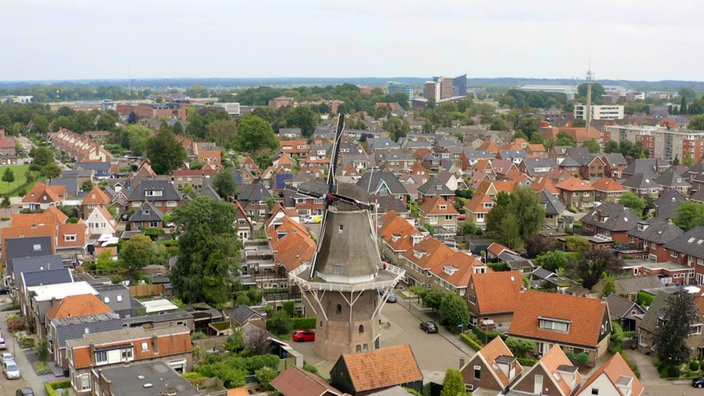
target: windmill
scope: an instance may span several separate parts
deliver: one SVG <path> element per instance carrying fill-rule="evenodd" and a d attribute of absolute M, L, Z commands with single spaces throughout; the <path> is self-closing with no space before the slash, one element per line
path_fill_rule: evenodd
<path fill-rule="evenodd" d="M 316 253 L 311 264 L 302 265 L 289 273 L 289 278 L 300 287 L 307 305 L 317 316 L 316 336 L 314 348 L 317 355 L 327 360 L 336 360 L 342 354 L 366 352 L 380 348 L 379 316 L 387 295 L 404 275 L 404 271 L 400 268 L 383 262 L 380 257 L 372 214 L 374 207 L 371 197 L 366 191 L 356 185 L 336 182 L 335 175 L 338 163 L 339 147 L 344 125 L 344 115 L 339 115 L 326 191 L 323 195 L 325 207 Z M 298 190 L 302 194 L 321 197 L 320 193 Z"/>

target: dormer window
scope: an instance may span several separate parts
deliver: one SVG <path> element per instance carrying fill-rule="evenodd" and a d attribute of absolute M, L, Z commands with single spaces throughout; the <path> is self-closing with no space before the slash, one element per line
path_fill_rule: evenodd
<path fill-rule="evenodd" d="M 445 210 L 447 209 L 447 205 L 439 205 L 439 209 L 441 210 Z"/>
<path fill-rule="evenodd" d="M 549 330 L 561 332 L 568 332 L 572 321 L 566 320 L 548 318 L 544 318 L 540 317 L 539 320 L 539 328 Z"/>

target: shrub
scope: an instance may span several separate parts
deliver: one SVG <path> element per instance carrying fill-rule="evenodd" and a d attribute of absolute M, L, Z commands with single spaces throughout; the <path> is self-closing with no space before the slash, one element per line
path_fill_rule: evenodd
<path fill-rule="evenodd" d="M 537 360 L 528 358 L 517 358 L 518 362 L 524 367 L 530 367 L 536 364 L 537 362 Z"/>
<path fill-rule="evenodd" d="M 680 376 L 681 372 L 681 370 L 679 366 L 668 366 L 666 371 L 669 378 L 677 378 Z"/>
<path fill-rule="evenodd" d="M 42 362 L 46 362 L 46 361 L 48 357 L 49 349 L 47 340 L 43 339 L 37 344 L 36 349 L 36 351 L 38 355 L 38 359 Z"/>
<path fill-rule="evenodd" d="M 61 396 L 70 394 L 71 384 L 71 380 L 62 380 L 64 381 L 48 382 L 44 384 L 46 394 L 50 396 Z M 63 390 L 60 393 L 59 390 Z"/>
<path fill-rule="evenodd" d="M 637 294 L 637 304 L 646 307 L 646 306 L 650 306 L 654 299 L 654 295 L 641 291 L 640 290 Z"/>
<path fill-rule="evenodd" d="M 703 359 L 700 363 L 700 370 L 704 371 L 704 361 Z"/>
<path fill-rule="evenodd" d="M 691 371 L 698 371 L 699 369 L 700 363 L 698 360 L 694 359 L 691 359 L 689 363 L 689 367 Z"/>
<path fill-rule="evenodd" d="M 20 317 L 16 315 L 11 315 L 6 318 L 6 320 L 9 332 L 12 333 L 23 330 L 24 329 L 26 324 L 24 318 Z"/>
<path fill-rule="evenodd" d="M 198 332 L 194 332 L 191 337 L 192 340 L 198 340 L 206 338 L 206 336 L 203 332 L 197 331 Z"/>
<path fill-rule="evenodd" d="M 292 323 L 293 329 L 314 329 L 316 328 L 317 318 L 315 317 L 307 317 L 305 318 L 294 318 L 292 319 Z"/>
<path fill-rule="evenodd" d="M 630 368 L 636 376 L 636 377 L 640 379 L 641 377 L 639 370 L 639 369 L 636 363 L 628 358 L 625 354 L 621 352 L 621 355 L 629 366 Z"/>
<path fill-rule="evenodd" d="M 482 346 L 480 345 L 472 339 L 467 335 L 465 334 L 460 334 L 460 339 L 474 350 L 477 351 L 481 350 Z"/>
<path fill-rule="evenodd" d="M 309 372 L 317 375 L 318 373 L 318 368 L 313 365 L 305 361 L 304 361 L 303 365 L 303 369 Z"/>
<path fill-rule="evenodd" d="M 576 357 L 574 351 L 570 350 L 565 351 L 566 358 L 567 356 L 571 363 L 574 364 L 577 362 Z"/>
<path fill-rule="evenodd" d="M 494 263 L 488 263 L 487 266 L 491 268 L 493 270 L 497 272 L 508 271 L 509 269 L 507 263 L 503 262 L 498 262 Z"/>
<path fill-rule="evenodd" d="M 255 376 L 260 386 L 269 391 L 275 390 L 269 383 L 278 375 L 277 371 L 269 367 L 263 367 L 256 371 Z"/>
<path fill-rule="evenodd" d="M 48 374 L 52 372 L 52 370 L 48 363 L 42 361 L 39 361 L 32 363 L 33 368 L 36 374 L 39 375 Z"/>
<path fill-rule="evenodd" d="M 589 356 L 588 354 L 584 352 L 579 352 L 581 353 L 576 354 L 576 357 L 577 363 L 583 366 L 587 366 L 589 363 Z"/>

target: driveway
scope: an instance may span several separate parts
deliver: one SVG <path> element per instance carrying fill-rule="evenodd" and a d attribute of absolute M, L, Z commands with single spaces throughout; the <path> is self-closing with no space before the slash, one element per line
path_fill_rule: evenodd
<path fill-rule="evenodd" d="M 640 382 L 644 385 L 645 389 L 643 393 L 644 396 L 651 395 L 655 396 L 658 395 L 700 395 L 704 395 L 704 391 L 692 387 L 689 380 L 675 381 L 668 381 L 661 378 L 651 361 L 651 357 L 634 350 L 624 350 L 625 354 L 638 365 L 641 376 Z"/>

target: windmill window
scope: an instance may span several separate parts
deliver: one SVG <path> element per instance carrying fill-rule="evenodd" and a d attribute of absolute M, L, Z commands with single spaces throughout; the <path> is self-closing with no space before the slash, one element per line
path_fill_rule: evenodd
<path fill-rule="evenodd" d="M 337 304 L 336 307 L 336 312 L 337 314 L 341 314 L 342 312 L 342 308 L 341 304 Z"/>
<path fill-rule="evenodd" d="M 342 231 L 343 233 L 344 225 L 339 225 L 339 230 L 340 234 Z"/>
<path fill-rule="evenodd" d="M 364 333 L 365 330 L 363 325 L 359 325 L 359 333 Z"/>

